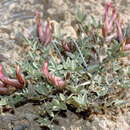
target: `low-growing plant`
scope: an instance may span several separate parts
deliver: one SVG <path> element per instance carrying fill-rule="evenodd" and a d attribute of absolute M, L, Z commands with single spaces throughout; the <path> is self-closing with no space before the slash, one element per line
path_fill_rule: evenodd
<path fill-rule="evenodd" d="M 23 70 L 27 84 L 25 88 L 19 92 L 15 92 L 14 94 L 9 96 L 1 97 L 0 105 L 19 106 L 21 102 L 27 103 L 31 101 L 32 103 L 38 102 L 35 106 L 37 110 L 35 112 L 38 116 L 37 120 L 41 125 L 49 127 L 53 129 L 54 123 L 53 121 L 56 119 L 60 112 L 66 112 L 68 109 L 76 113 L 84 112 L 90 109 L 90 114 L 95 113 L 104 112 L 108 108 L 113 110 L 120 105 L 129 102 L 128 100 L 125 100 L 125 90 L 130 87 L 129 70 L 129 66 L 124 66 L 119 58 L 129 55 L 122 49 L 122 40 L 116 39 L 117 37 L 114 38 L 109 41 L 105 41 L 104 36 L 106 37 L 107 34 L 113 30 L 113 24 L 115 19 L 119 22 L 117 19 L 117 12 L 115 15 L 115 10 L 112 4 L 106 4 L 105 9 L 105 22 L 103 26 L 105 30 L 105 35 L 101 36 L 98 32 L 103 29 L 100 24 L 95 25 L 95 22 L 87 25 L 82 22 L 85 16 L 83 18 L 79 19 L 77 24 L 80 25 L 77 32 L 78 36 L 77 40 L 70 38 L 64 39 L 52 38 L 52 32 L 48 34 L 48 26 L 47 24 L 45 32 L 41 31 L 44 36 L 44 40 L 42 40 L 40 34 L 37 35 L 39 40 L 35 39 L 29 39 L 25 38 L 26 44 L 24 60 L 18 63 L 22 66 Z M 108 10 L 111 6 L 114 10 L 112 13 L 112 21 L 108 20 Z M 21 84 L 21 78 L 18 77 L 16 72 L 16 77 Z M 119 36 L 118 32 L 119 30 L 118 28 L 115 36 Z M 119 23 L 115 23 L 119 29 L 118 24 Z M 94 16 L 92 19 L 95 21 Z M 46 36 L 48 38 L 45 40 Z M 83 36 L 81 35 L 86 34 Z"/>

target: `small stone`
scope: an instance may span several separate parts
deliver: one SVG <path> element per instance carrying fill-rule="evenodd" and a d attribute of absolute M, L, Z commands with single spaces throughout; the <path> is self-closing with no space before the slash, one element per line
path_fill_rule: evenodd
<path fill-rule="evenodd" d="M 10 39 L 15 39 L 15 33 L 12 32 L 10 35 Z"/>
<path fill-rule="evenodd" d="M 51 15 L 51 16 L 56 14 L 56 9 L 54 8 L 49 8 L 48 10 L 47 8 L 47 13 Z"/>
<path fill-rule="evenodd" d="M 66 24 L 62 26 L 64 27 L 63 28 L 62 33 L 65 34 L 64 38 L 71 37 L 75 39 L 77 39 L 77 35 L 75 30 L 74 29 L 71 25 Z"/>
<path fill-rule="evenodd" d="M 9 11 L 11 11 L 15 8 L 17 7 L 17 3 L 12 3 L 9 7 Z"/>
<path fill-rule="evenodd" d="M 25 116 L 27 120 L 32 121 L 38 117 L 34 114 L 32 113 L 25 113 Z"/>

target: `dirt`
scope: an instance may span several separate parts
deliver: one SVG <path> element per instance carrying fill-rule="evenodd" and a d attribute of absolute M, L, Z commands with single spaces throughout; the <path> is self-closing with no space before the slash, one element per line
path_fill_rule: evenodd
<path fill-rule="evenodd" d="M 17 61 L 21 60 L 21 55 L 20 55 L 23 50 L 22 46 L 23 42 L 22 36 L 28 36 L 28 33 L 32 33 L 35 29 L 35 23 L 34 19 L 35 11 L 38 10 L 43 13 L 43 20 L 49 17 L 57 23 L 62 25 L 63 29 L 67 34 L 65 27 L 68 26 L 72 32 L 70 35 L 75 34 L 73 27 L 73 22 L 75 19 L 76 9 L 79 8 L 89 16 L 89 15 L 93 15 L 98 19 L 102 19 L 103 11 L 103 4 L 104 0 L 48 0 L 0 0 L 0 19 L 1 17 L 0 26 L 0 61 L 9 63 L 13 64 Z M 55 126 L 56 130 L 130 130 L 130 111 L 123 114 L 118 114 L 116 121 L 114 121 L 106 117 L 106 115 L 101 116 L 95 115 L 91 121 L 83 119 L 68 111 L 66 117 L 59 117 L 60 120 L 58 125 Z M 39 124 L 34 120 L 38 117 L 35 114 L 33 108 L 35 107 L 30 103 L 29 103 L 15 109 L 14 114 L 6 113 L 0 115 L 0 130 L 39 130 L 44 129 L 39 127 Z M 130 11 L 130 0 L 112 0 L 121 14 L 121 16 L 125 23 L 129 23 L 130 17 L 129 13 Z"/>
<path fill-rule="evenodd" d="M 39 123 L 37 123 L 34 121 L 37 117 L 33 110 L 33 105 L 29 103 L 24 105 L 20 107 L 17 108 L 17 110 L 16 108 L 12 114 L 10 113 L 8 113 L 0 115 L 0 130 L 41 130 L 41 129 L 38 124 Z"/>

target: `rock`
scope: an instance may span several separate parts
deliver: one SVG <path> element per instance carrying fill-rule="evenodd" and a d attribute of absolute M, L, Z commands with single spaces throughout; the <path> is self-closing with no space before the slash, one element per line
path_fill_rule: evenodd
<path fill-rule="evenodd" d="M 54 35 L 54 36 L 58 36 L 60 32 L 60 28 L 61 30 L 60 25 L 57 21 L 53 20 L 49 21 L 52 23 L 53 23 L 54 29 L 54 33 L 53 31 Z"/>
<path fill-rule="evenodd" d="M 54 8 L 57 8 L 62 6 L 62 8 L 65 4 L 66 6 L 66 2 L 63 1 L 65 0 L 51 0 L 51 3 Z"/>
<path fill-rule="evenodd" d="M 99 115 L 95 115 L 91 121 L 87 120 L 79 119 L 77 118 L 76 120 L 76 118 L 71 112 L 71 115 L 69 115 L 69 120 L 68 118 L 66 119 L 60 119 L 60 126 L 61 126 L 60 129 L 63 130 L 71 130 L 69 129 L 74 130 L 130 130 L 130 112 L 126 112 L 123 116 L 122 114 L 118 115 L 118 116 L 116 121 L 114 121 L 109 118 L 108 119 L 106 115 L 98 116 Z M 55 127 L 58 129 L 60 127 Z"/>
<path fill-rule="evenodd" d="M 56 14 L 57 12 L 56 8 L 49 8 L 48 10 L 47 8 L 47 13 L 52 16 Z"/>
<path fill-rule="evenodd" d="M 64 34 L 64 38 L 66 39 L 67 37 L 71 37 L 75 39 L 77 39 L 77 35 L 76 32 L 72 26 L 68 24 L 65 24 L 63 25 L 62 34 Z"/>
<path fill-rule="evenodd" d="M 63 34 L 63 39 L 66 39 L 67 37 L 71 37 L 75 39 L 77 39 L 77 35 L 75 30 L 74 29 L 70 24 L 66 24 L 58 23 L 57 21 L 53 20 L 51 20 L 51 24 L 52 22 L 54 26 L 54 36 L 60 36 L 58 35 L 62 36 Z"/>

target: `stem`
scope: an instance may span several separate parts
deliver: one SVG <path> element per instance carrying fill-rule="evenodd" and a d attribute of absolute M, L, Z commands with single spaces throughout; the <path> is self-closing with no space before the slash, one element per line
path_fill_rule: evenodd
<path fill-rule="evenodd" d="M 91 81 L 87 81 L 89 82 L 85 82 L 80 84 L 76 86 L 76 88 L 82 86 L 88 85 L 91 84 Z"/>
<path fill-rule="evenodd" d="M 54 47 L 61 58 L 64 63 L 65 61 L 63 57 L 60 52 L 60 51 L 56 45 L 55 43 L 58 41 L 54 41 L 52 42 Z"/>
<path fill-rule="evenodd" d="M 82 53 L 78 45 L 74 39 L 73 41 L 76 46 L 76 48 L 77 48 L 79 52 L 83 62 L 86 69 L 87 71 L 88 67 Z"/>

